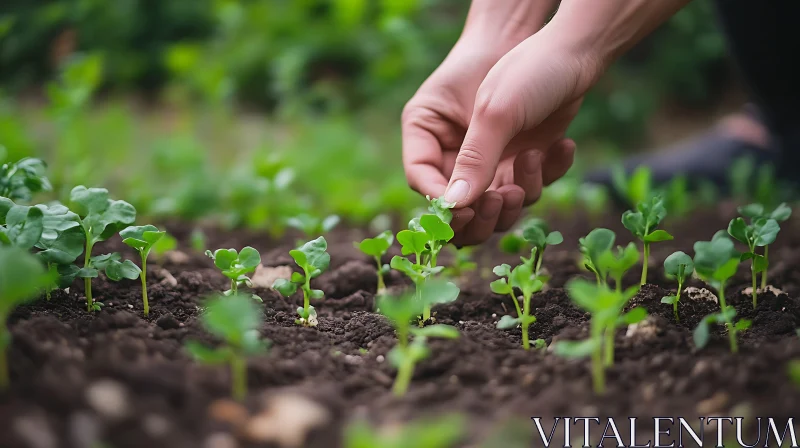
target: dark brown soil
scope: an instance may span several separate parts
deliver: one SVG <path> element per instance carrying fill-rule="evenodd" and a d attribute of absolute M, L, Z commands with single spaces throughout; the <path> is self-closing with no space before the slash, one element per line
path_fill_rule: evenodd
<path fill-rule="evenodd" d="M 9 322 L 14 337 L 9 353 L 13 388 L 0 396 L 0 446 L 6 448 L 97 447 L 166 448 L 281 446 L 275 435 L 300 437 L 297 447 L 337 447 L 346 421 L 364 416 L 379 424 L 456 411 L 465 414 L 471 423 L 464 440 L 472 445 L 518 421 L 519 445 L 504 440 L 502 446 L 529 446 L 535 431 L 531 416 L 685 417 L 720 415 L 788 418 L 800 412 L 800 393 L 787 376 L 786 362 L 800 356 L 800 340 L 794 330 L 800 326 L 800 221 L 788 222 L 772 250 L 771 283 L 785 294 L 762 294 L 756 310 L 742 291 L 750 282 L 745 264 L 726 292 L 741 317 L 753 320 L 752 328 L 741 335 L 741 353 L 730 354 L 723 328 L 716 328 L 708 347 L 698 352 L 692 343 L 692 331 L 702 317 L 718 310 L 716 303 L 682 298 L 679 324 L 674 321 L 671 306 L 659 303 L 674 285 L 662 277 L 660 263 L 674 249 L 691 253 L 692 241 L 709 238 L 730 219 L 730 208 L 667 226 L 679 239 L 653 246 L 650 281 L 630 304 L 647 307 L 652 317 L 635 331 L 618 330 L 615 365 L 608 370 L 608 394 L 599 398 L 592 393 L 588 360 L 565 360 L 548 351 L 522 351 L 520 330 L 499 331 L 494 323 L 513 308 L 509 298 L 490 293 L 491 266 L 516 259 L 496 251 L 496 240 L 476 252 L 479 269 L 462 279 L 460 300 L 435 309 L 437 321 L 457 326 L 463 335 L 458 341 L 430 340 L 432 356 L 418 366 L 407 397 L 396 399 L 390 391 L 395 371 L 384 358 L 395 343 L 393 328 L 372 310 L 376 282 L 372 261 L 354 249 L 351 242 L 364 236 L 359 230 L 337 230 L 329 237 L 332 268 L 315 282 L 327 295 L 316 305 L 320 323 L 316 329 L 296 327 L 294 319 L 300 296 L 288 300 L 269 289 L 255 288 L 264 301 L 265 320 L 260 332 L 273 343 L 270 355 L 249 362 L 249 397 L 242 407 L 229 401 L 227 368 L 203 366 L 191 361 L 182 347 L 187 340 L 213 342 L 197 320 L 203 296 L 226 288 L 226 281 L 207 258 L 185 246 L 190 228 L 178 224 L 167 228 L 182 241 L 181 251 L 189 257 L 149 263 L 151 316 L 143 318 L 139 282 L 111 283 L 99 278 L 94 283 L 95 296 L 106 304 L 101 313 L 87 314 L 81 285 L 15 311 Z M 589 316 L 573 306 L 561 288 L 569 278 L 582 274 L 576 262 L 577 238 L 590 230 L 587 219 L 572 217 L 551 222 L 566 238 L 564 245 L 548 249 L 545 265 L 553 277 L 548 288 L 534 297 L 537 321 L 530 329 L 530 339 L 561 340 L 586 338 Z M 262 252 L 264 266 L 293 265 L 287 253 L 297 235 L 276 242 L 257 234 L 207 231 L 212 247 L 254 246 Z M 614 217 L 598 224 L 617 230 L 621 244 L 630 240 Z M 118 250 L 134 258 L 117 240 L 95 250 Z M 398 289 L 407 282 L 394 272 L 386 282 Z M 270 406 L 281 408 L 281 420 L 269 413 Z M 636 271 L 627 280 L 632 283 L 639 279 Z"/>

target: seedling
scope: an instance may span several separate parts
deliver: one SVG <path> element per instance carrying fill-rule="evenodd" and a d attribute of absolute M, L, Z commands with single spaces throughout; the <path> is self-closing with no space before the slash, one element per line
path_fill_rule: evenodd
<path fill-rule="evenodd" d="M 622 280 L 624 276 L 629 270 L 633 268 L 640 258 L 640 253 L 634 243 L 630 243 L 625 247 L 617 246 L 616 254 L 613 250 L 607 250 L 599 255 L 598 266 L 599 270 L 603 273 L 603 278 L 611 277 L 615 282 L 616 292 L 622 292 Z"/>
<path fill-rule="evenodd" d="M 256 305 L 249 297 L 240 295 L 214 297 L 205 304 L 205 311 L 201 316 L 202 324 L 207 331 L 223 341 L 223 346 L 216 348 L 210 348 L 205 345 L 195 341 L 188 341 L 185 348 L 195 359 L 203 363 L 215 365 L 226 364 L 230 365 L 232 395 L 234 399 L 241 401 L 245 398 L 247 391 L 247 376 L 246 361 L 248 357 L 267 354 L 270 342 L 262 339 L 258 330 L 263 321 L 263 312 L 261 307 Z"/>
<path fill-rule="evenodd" d="M 273 287 L 287 298 L 293 295 L 298 289 L 302 289 L 304 302 L 303 307 L 298 307 L 297 312 L 299 317 L 295 322 L 300 325 L 307 326 L 316 326 L 318 322 L 316 310 L 310 304 L 310 299 L 322 299 L 324 295 L 323 290 L 312 289 L 310 285 L 311 279 L 316 278 L 328 268 L 330 263 L 330 256 L 327 252 L 327 241 L 321 236 L 306 243 L 299 248 L 289 251 L 290 255 L 298 266 L 302 269 L 303 273 L 293 272 L 290 280 L 279 279 L 274 282 Z"/>
<path fill-rule="evenodd" d="M 16 204 L 9 199 L 0 197 L 0 244 L 9 245 L 25 249 L 32 249 L 40 239 L 42 235 L 44 227 L 44 215 L 41 209 L 34 207 L 25 206 Z"/>
<path fill-rule="evenodd" d="M 601 270 L 599 266 L 600 256 L 604 253 L 611 250 L 615 241 L 615 233 L 609 229 L 603 228 L 596 228 L 590 232 L 587 236 L 579 239 L 579 248 L 582 255 L 582 263 L 586 269 L 595 274 L 598 285 L 606 283 L 606 272 Z"/>
<path fill-rule="evenodd" d="M 764 206 L 756 203 L 744 206 L 738 208 L 738 212 L 742 215 L 750 219 L 751 224 L 758 220 L 765 219 L 772 219 L 779 223 L 784 222 L 791 216 L 792 210 L 786 203 L 782 203 L 770 212 L 766 212 Z M 768 269 L 764 269 L 761 278 L 761 289 L 764 290 L 767 284 Z M 768 268 L 769 261 L 768 258 L 769 245 L 764 245 L 763 257 Z"/>
<path fill-rule="evenodd" d="M 83 186 L 77 186 L 71 192 L 72 210 L 79 216 L 78 221 L 85 235 L 84 266 L 75 276 L 84 278 L 88 312 L 99 310 L 102 304 L 92 299 L 91 279 L 97 277 L 99 269 L 105 269 L 108 278 L 115 281 L 124 278 L 134 279 L 138 277 L 138 273 L 133 277 L 134 268 L 139 269 L 128 260 L 122 264 L 117 257 L 105 256 L 92 258 L 92 249 L 96 243 L 106 240 L 135 221 L 136 211 L 134 207 L 125 201 L 117 200 L 111 200 L 107 190 L 103 188 L 87 188 Z"/>
<path fill-rule="evenodd" d="M 493 292 L 503 295 L 507 294 L 511 296 L 516 310 L 516 317 L 504 314 L 497 324 L 497 329 L 506 330 L 521 326 L 522 330 L 522 342 L 524 350 L 530 350 L 530 346 L 528 330 L 530 325 L 536 321 L 536 317 L 531 314 L 531 299 L 534 293 L 541 291 L 544 283 L 534 275 L 531 264 L 523 263 L 512 269 L 507 263 L 494 268 L 493 272 L 498 276 L 503 278 L 493 281 L 490 286 Z M 515 288 L 522 292 L 523 303 L 521 307 L 515 292 Z"/>
<path fill-rule="evenodd" d="M 338 225 L 340 221 L 340 217 L 336 215 L 330 215 L 324 218 L 320 218 L 309 214 L 300 214 L 286 220 L 288 226 L 296 229 L 302 232 L 305 238 L 311 238 L 312 235 L 325 235 Z"/>
<path fill-rule="evenodd" d="M 421 286 L 414 296 L 407 294 L 399 297 L 379 296 L 378 301 L 378 310 L 390 320 L 396 331 L 399 343 L 388 354 L 388 359 L 397 370 L 397 374 L 393 388 L 393 393 L 397 396 L 403 396 L 406 392 L 411 381 L 416 364 L 428 357 L 430 352 L 427 346 L 427 337 L 434 337 L 456 339 L 459 335 L 458 330 L 452 326 L 437 324 L 424 327 L 413 327 L 411 322 L 421 311 L 425 303 L 435 302 L 438 296 L 442 294 L 447 294 L 452 284 L 433 281 Z M 413 341 L 409 342 L 409 335 L 414 335 Z"/>
<path fill-rule="evenodd" d="M 50 285 L 46 290 L 46 296 L 49 301 L 53 287 L 66 288 L 72 284 L 80 270 L 74 263 L 83 252 L 85 245 L 85 234 L 79 222 L 79 217 L 65 206 L 56 203 L 49 206 L 37 205 L 43 214 L 43 229 L 41 237 L 35 247 L 39 250 L 36 254 L 55 278 L 54 285 Z"/>
<path fill-rule="evenodd" d="M 155 255 L 157 260 L 159 263 L 163 262 L 163 258 L 166 253 L 174 250 L 178 247 L 178 243 L 176 238 L 169 234 L 164 232 L 163 236 L 155 242 L 152 247 L 152 250 Z"/>
<path fill-rule="evenodd" d="M 547 246 L 557 245 L 563 243 L 563 237 L 561 233 L 557 231 L 551 232 L 546 222 L 538 218 L 534 218 L 529 220 L 523 225 L 519 231 L 507 234 L 500 240 L 500 248 L 503 252 L 516 254 L 526 250 L 531 249 L 531 258 L 523 258 L 523 261 L 532 265 L 535 277 L 540 278 L 539 274 L 541 270 L 544 252 Z"/>
<path fill-rule="evenodd" d="M 159 231 L 154 225 L 146 225 L 144 226 L 131 226 L 121 231 L 120 235 L 123 239 L 123 243 L 137 250 L 141 259 L 141 270 L 140 277 L 142 285 L 142 294 L 144 313 L 145 317 L 149 315 L 149 307 L 146 278 L 147 258 L 151 250 L 164 236 L 167 232 Z"/>
<path fill-rule="evenodd" d="M 190 245 L 195 252 L 204 253 L 207 249 L 207 239 L 205 234 L 202 229 L 194 228 L 190 235 Z"/>
<path fill-rule="evenodd" d="M 453 414 L 436 418 L 416 421 L 398 428 L 390 427 L 388 431 L 374 428 L 365 421 L 361 420 L 356 421 L 347 427 L 344 437 L 345 442 L 344 448 L 453 448 L 462 438 L 465 432 L 466 422 L 464 418 L 457 414 Z"/>
<path fill-rule="evenodd" d="M 6 390 L 9 386 L 9 371 L 6 351 L 11 341 L 11 335 L 6 325 L 7 320 L 13 310 L 20 305 L 36 298 L 44 288 L 53 281 L 38 260 L 24 249 L 17 247 L 6 247 L 0 246 L 0 390 Z"/>
<path fill-rule="evenodd" d="M 254 248 L 246 246 L 239 253 L 234 249 L 218 249 L 213 253 L 208 249 L 205 254 L 210 257 L 214 262 L 215 266 L 221 271 L 224 276 L 230 279 L 230 289 L 222 293 L 226 296 L 231 296 L 239 294 L 239 286 L 252 286 L 251 281 L 247 274 L 254 272 L 261 262 L 261 257 L 259 252 Z M 258 301 L 262 301 L 262 299 L 253 293 L 250 297 Z"/>
<path fill-rule="evenodd" d="M 445 276 L 452 279 L 460 279 L 468 273 L 477 270 L 477 263 L 472 260 L 473 248 L 471 247 L 464 247 L 457 249 L 452 246 L 448 246 L 453 254 L 453 259 L 450 265 L 444 269 L 443 274 Z"/>
<path fill-rule="evenodd" d="M 653 190 L 652 173 L 648 166 L 639 166 L 632 172 L 630 176 L 627 176 L 623 167 L 619 165 L 612 167 L 612 184 L 618 195 L 623 198 L 632 206 L 648 201 L 652 194 Z"/>
<path fill-rule="evenodd" d="M 677 280 L 678 286 L 675 295 L 666 296 L 661 299 L 661 303 L 669 304 L 673 305 L 674 316 L 677 322 L 679 322 L 678 305 L 685 282 L 689 279 L 694 271 L 694 262 L 690 256 L 681 251 L 676 251 L 665 259 L 664 264 L 664 269 L 668 278 Z"/>
<path fill-rule="evenodd" d="M 429 213 L 413 219 L 409 222 L 409 229 L 401 231 L 397 234 L 397 240 L 401 245 L 401 253 L 405 256 L 414 254 L 416 259 L 413 263 L 407 258 L 400 256 L 393 257 L 390 264 L 392 268 L 404 273 L 414 282 L 417 292 L 421 291 L 423 284 L 430 278 L 443 271 L 444 266 L 437 266 L 437 258 L 443 248 L 453 237 L 454 233 L 450 225 L 452 214 L 450 210 L 454 204 L 450 204 L 441 199 L 432 199 L 428 198 L 430 202 Z M 441 296 L 434 302 L 427 302 L 423 304 L 420 325 L 431 319 L 431 306 L 435 303 L 447 303 L 456 299 L 459 293 L 457 286 L 453 285 L 449 290 L 454 293 Z"/>
<path fill-rule="evenodd" d="M 42 160 L 34 158 L 24 158 L 14 163 L 7 163 L 0 165 L 0 197 L 4 197 L 14 201 L 30 201 L 33 194 L 53 190 L 50 182 L 45 175 L 46 165 Z"/>
<path fill-rule="evenodd" d="M 707 333 L 709 324 L 716 322 L 724 322 L 727 327 L 731 350 L 734 353 L 738 352 L 738 345 L 736 335 L 737 331 L 744 330 L 749 326 L 749 322 L 733 325 L 733 319 L 736 311 L 731 312 L 725 298 L 725 289 L 727 282 L 736 272 L 742 256 L 735 249 L 734 244 L 728 237 L 725 231 L 719 231 L 713 237 L 711 241 L 701 241 L 694 244 L 695 257 L 694 262 L 695 271 L 699 277 L 717 291 L 721 312 L 704 318 L 695 330 L 695 344 L 700 348 L 704 347 L 707 337 L 702 337 L 703 333 Z"/>
<path fill-rule="evenodd" d="M 628 302 L 638 291 L 638 285 L 629 288 L 621 292 L 609 288 L 604 284 L 597 284 L 581 279 L 573 279 L 566 286 L 570 298 L 577 306 L 591 313 L 590 330 L 590 337 L 583 341 L 557 341 L 555 348 L 556 353 L 562 356 L 572 358 L 580 358 L 591 356 L 592 375 L 594 391 L 598 394 L 605 394 L 605 367 L 613 364 L 614 335 L 617 328 L 621 325 L 628 325 L 640 322 L 646 318 L 647 313 L 644 308 L 636 307 L 622 315 L 622 310 Z"/>
<path fill-rule="evenodd" d="M 755 309 L 757 305 L 757 277 L 758 273 L 765 272 L 768 267 L 768 261 L 764 256 L 756 253 L 756 247 L 764 247 L 774 242 L 780 229 L 779 225 L 775 219 L 767 218 L 759 218 L 754 220 L 748 225 L 743 218 L 737 217 L 731 221 L 728 227 L 728 234 L 738 241 L 743 243 L 748 246 L 748 251 L 741 255 L 741 261 L 751 259 L 752 298 L 753 308 Z"/>
<path fill-rule="evenodd" d="M 638 203 L 636 207 L 637 211 L 627 210 L 622 217 L 622 224 L 636 237 L 643 242 L 643 263 L 641 280 L 640 284 L 643 285 L 647 282 L 647 275 L 650 244 L 656 242 L 672 240 L 674 238 L 667 232 L 656 228 L 661 222 L 667 214 L 666 209 L 663 204 L 663 199 L 657 195 L 647 200 Z"/>
<path fill-rule="evenodd" d="M 382 294 L 385 290 L 384 275 L 389 272 L 391 266 L 382 263 L 381 258 L 391 246 L 394 240 L 394 236 L 391 231 L 387 230 L 372 238 L 365 239 L 356 245 L 361 251 L 367 255 L 371 256 L 375 259 L 377 266 L 377 294 Z"/>

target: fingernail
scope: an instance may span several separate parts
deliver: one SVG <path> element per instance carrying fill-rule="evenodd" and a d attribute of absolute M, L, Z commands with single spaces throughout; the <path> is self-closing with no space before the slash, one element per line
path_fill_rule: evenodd
<path fill-rule="evenodd" d="M 469 193 L 470 189 L 470 185 L 464 180 L 459 179 L 452 183 L 445 193 L 445 201 L 452 203 L 458 203 L 464 201 L 467 197 Z"/>
<path fill-rule="evenodd" d="M 526 174 L 535 174 L 540 167 L 540 163 L 539 156 L 534 150 L 525 155 L 523 162 L 523 168 Z"/>
<path fill-rule="evenodd" d="M 520 191 L 510 191 L 506 196 L 502 207 L 508 210 L 512 210 L 518 208 L 522 206 L 525 198 L 524 192 Z"/>
<path fill-rule="evenodd" d="M 500 212 L 503 205 L 503 201 L 502 197 L 498 196 L 488 196 L 483 199 L 481 204 L 479 212 L 482 219 L 486 220 L 495 219 Z"/>

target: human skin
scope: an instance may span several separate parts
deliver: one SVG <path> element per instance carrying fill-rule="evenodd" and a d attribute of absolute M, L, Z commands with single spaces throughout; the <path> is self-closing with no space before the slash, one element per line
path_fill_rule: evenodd
<path fill-rule="evenodd" d="M 403 114 L 403 160 L 409 184 L 418 192 L 435 197 L 445 194 L 445 199 L 456 204 L 453 225 L 456 235 L 453 242 L 458 245 L 472 245 L 485 241 L 495 232 L 509 229 L 520 216 L 522 207 L 538 200 L 543 186 L 563 176 L 572 164 L 576 144 L 563 136 L 578 110 L 583 96 L 614 60 L 685 5 L 689 0 L 563 0 L 551 21 L 542 26 L 554 4 L 547 2 L 500 0 L 474 0 L 462 36 L 446 59 L 407 104 Z"/>

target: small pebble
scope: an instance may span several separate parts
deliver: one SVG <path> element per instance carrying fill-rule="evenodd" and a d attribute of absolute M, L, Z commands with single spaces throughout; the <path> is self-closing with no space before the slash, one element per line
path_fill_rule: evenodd
<path fill-rule="evenodd" d="M 330 412 L 319 404 L 301 395 L 285 393 L 270 398 L 265 410 L 249 419 L 244 428 L 244 433 L 250 441 L 263 443 L 274 442 L 285 448 L 298 448 L 302 447 L 310 431 L 327 423 L 331 418 Z"/>
<path fill-rule="evenodd" d="M 158 438 L 162 437 L 168 433 L 170 426 L 170 422 L 165 418 L 157 414 L 147 414 L 142 421 L 142 427 L 147 434 L 154 438 Z"/>
<path fill-rule="evenodd" d="M 204 448 L 238 448 L 239 444 L 231 434 L 220 432 L 211 435 L 206 439 L 204 444 Z"/>
<path fill-rule="evenodd" d="M 496 312 L 495 314 L 494 312 L 491 316 L 492 318 L 496 318 L 497 316 Z"/>
<path fill-rule="evenodd" d="M 376 361 L 379 363 L 383 363 L 385 361 L 385 357 L 383 355 L 379 355 L 376 357 Z"/>
<path fill-rule="evenodd" d="M 212 402 L 208 409 L 208 413 L 211 418 L 218 421 L 228 423 L 237 426 L 244 422 L 248 416 L 247 410 L 240 404 L 228 399 L 222 399 Z"/>
<path fill-rule="evenodd" d="M 127 392 L 123 385 L 113 380 L 107 379 L 102 379 L 89 386 L 85 393 L 88 404 L 97 412 L 101 415 L 113 419 L 121 419 L 125 417 L 129 414 L 129 402 Z"/>
<path fill-rule="evenodd" d="M 129 304 L 127 305 L 129 309 L 133 309 L 134 308 L 132 304 Z"/>

